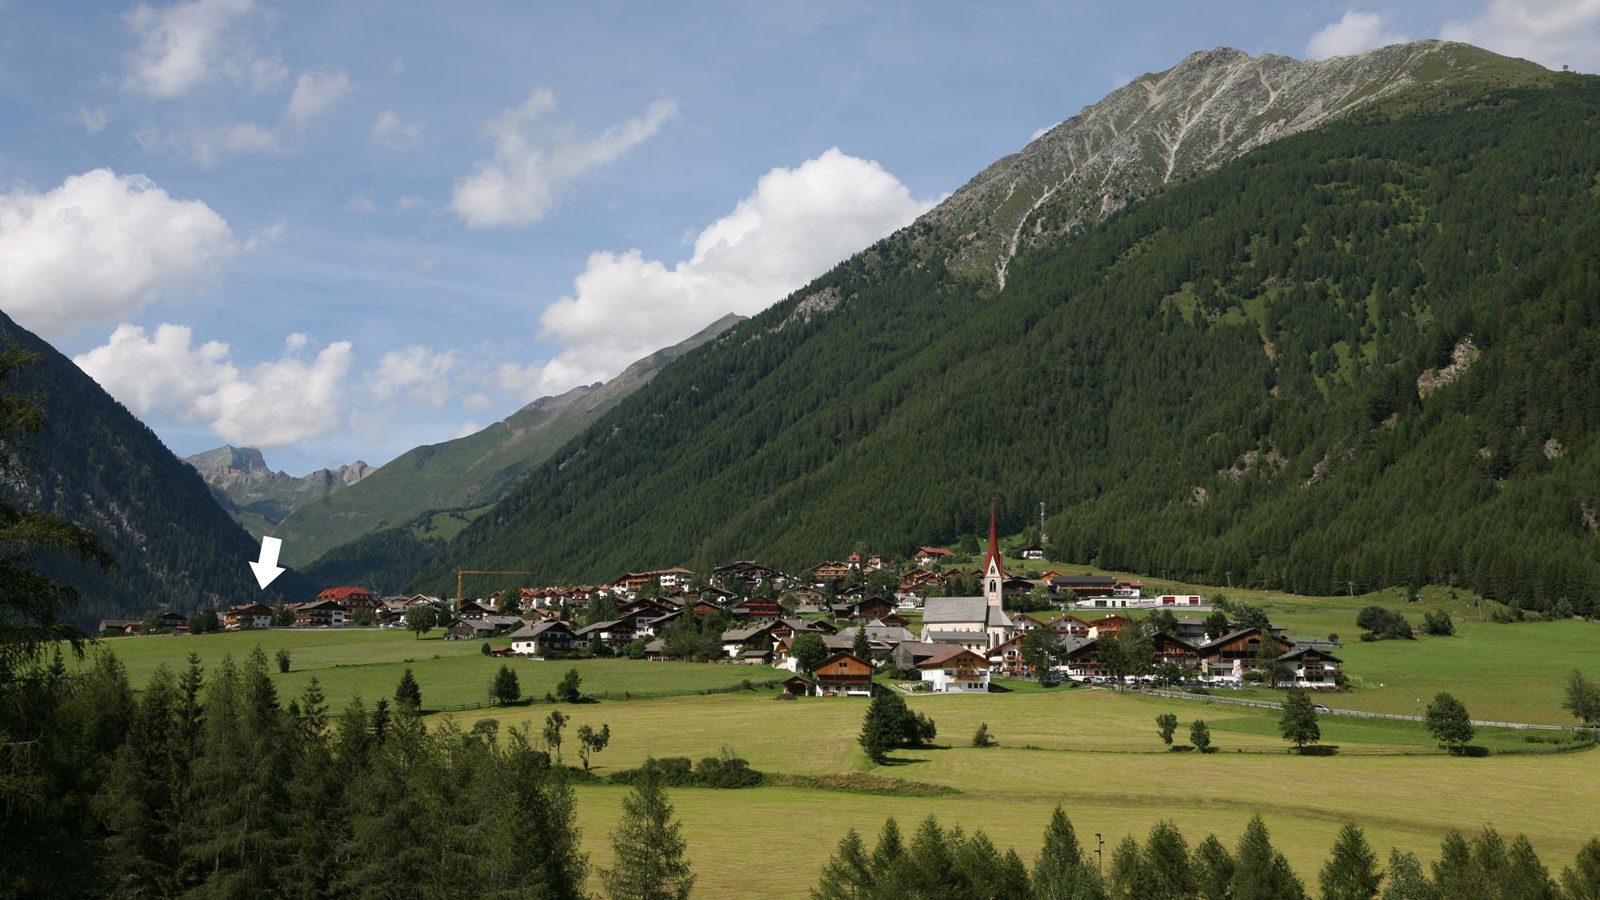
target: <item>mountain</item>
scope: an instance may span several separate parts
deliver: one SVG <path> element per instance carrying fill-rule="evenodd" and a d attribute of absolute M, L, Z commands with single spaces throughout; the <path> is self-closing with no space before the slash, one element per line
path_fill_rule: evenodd
<path fill-rule="evenodd" d="M 786 567 L 806 566 L 861 546 L 894 552 L 977 532 L 990 499 L 1011 531 L 1027 526 L 1044 500 L 1057 558 L 1206 581 L 1319 592 L 1438 581 L 1536 607 L 1587 606 L 1600 590 L 1600 307 L 1596 307 L 1600 209 L 1600 88 L 1591 76 L 1561 75 L 1464 45 L 1423 42 L 1315 64 L 1214 50 L 1121 89 L 982 174 L 936 209 L 667 369 L 543 464 L 419 568 L 416 586 L 445 590 L 453 567 L 536 570 L 549 580 L 598 580 L 631 569 L 756 557 Z M 1064 159 L 1119 143 L 1130 148 L 1095 165 L 1027 180 L 1029 159 Z"/>
<path fill-rule="evenodd" d="M 452 537 L 480 510 L 497 500 L 525 470 L 548 457 L 614 405 L 653 379 L 669 362 L 712 339 L 744 318 L 729 314 L 684 341 L 636 361 L 609 382 L 577 387 L 559 396 L 536 399 L 502 421 L 461 439 L 414 448 L 341 490 L 330 489 L 295 507 L 271 532 L 284 540 L 284 561 L 304 566 L 333 548 L 387 529 L 404 528 L 422 542 Z M 374 572 L 363 583 L 382 583 L 382 572 Z M 380 539 L 384 546 L 396 546 L 396 534 Z M 324 567 L 325 577 L 338 581 L 338 576 Z M 410 540 L 400 539 L 399 544 L 410 547 Z"/>
<path fill-rule="evenodd" d="M 108 573 L 87 570 L 61 558 L 41 560 L 43 568 L 77 588 L 82 596 L 78 611 L 80 622 L 88 627 L 100 617 L 131 617 L 161 606 L 187 613 L 199 607 L 252 601 L 262 596 L 246 562 L 257 558 L 258 543 L 216 504 L 200 475 L 173 455 L 156 436 L 69 359 L 0 313 L 0 337 L 38 355 L 41 363 L 19 379 L 20 386 L 41 396 L 48 426 L 22 455 L 24 467 L 20 484 L 6 486 L 22 502 L 93 530 L 119 565 Z M 271 598 L 308 599 L 305 586 L 296 573 L 286 572 L 271 587 Z"/>
<path fill-rule="evenodd" d="M 184 462 L 197 470 L 232 517 L 256 537 L 267 534 L 295 509 L 362 480 L 376 469 L 361 461 L 331 469 L 321 469 L 301 478 L 269 470 L 259 449 L 224 446 L 184 458 Z"/>

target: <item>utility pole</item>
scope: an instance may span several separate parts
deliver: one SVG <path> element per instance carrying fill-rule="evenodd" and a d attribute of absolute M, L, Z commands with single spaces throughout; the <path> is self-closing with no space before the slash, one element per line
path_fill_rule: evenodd
<path fill-rule="evenodd" d="M 1353 600 L 1353 581 L 1348 581 L 1347 586 L 1349 591 L 1349 595 Z"/>
<path fill-rule="evenodd" d="M 1095 851 L 1097 858 L 1097 867 L 1103 876 L 1103 846 L 1104 842 L 1101 833 L 1096 833 L 1095 836 L 1097 843 L 1097 847 Z"/>

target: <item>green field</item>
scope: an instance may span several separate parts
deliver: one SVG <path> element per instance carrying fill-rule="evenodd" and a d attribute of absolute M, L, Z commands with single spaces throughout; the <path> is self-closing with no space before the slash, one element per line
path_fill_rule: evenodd
<path fill-rule="evenodd" d="M 1600 832 L 1600 780 L 1592 777 L 1597 751 L 1509 754 L 1550 748 L 1512 730 L 1482 729 L 1474 743 L 1497 752 L 1481 759 L 1450 757 L 1415 723 L 1322 716 L 1322 744 L 1338 747 L 1331 757 L 1291 755 L 1276 734 L 1276 711 L 1080 688 L 1044 689 L 1030 682 L 1005 682 L 1008 692 L 977 696 L 911 696 L 907 702 L 938 722 L 940 748 L 899 752 L 890 766 L 872 766 L 854 741 L 867 702 L 856 698 L 776 702 L 770 689 L 706 695 L 691 692 L 770 679 L 781 673 L 760 667 L 612 660 L 561 663 L 511 659 L 526 693 L 542 697 L 568 668 L 577 667 L 588 692 L 685 692 L 678 696 L 561 705 L 572 725 L 610 725 L 612 745 L 594 760 L 600 774 L 637 765 L 648 757 L 702 757 L 729 750 L 774 775 L 822 776 L 864 773 L 955 789 L 944 795 L 856 793 L 810 786 L 771 786 L 733 791 L 679 789 L 672 792 L 699 878 L 697 898 L 749 898 L 756 876 L 761 897 L 803 898 L 845 828 L 874 834 L 889 814 L 908 826 L 930 813 L 1033 855 L 1053 805 L 1064 804 L 1085 842 L 1100 832 L 1108 846 L 1163 819 L 1175 820 L 1192 843 L 1212 831 L 1231 845 L 1252 813 L 1263 813 L 1278 845 L 1310 884 L 1343 821 L 1357 820 L 1381 855 L 1394 845 L 1433 859 L 1445 829 L 1492 823 L 1504 833 L 1527 833 L 1552 869 L 1568 865 L 1580 844 Z M 1332 706 L 1409 713 L 1416 698 L 1444 688 L 1463 698 L 1475 718 L 1562 723 L 1561 678 L 1576 665 L 1595 676 L 1593 623 L 1569 622 L 1509 625 L 1462 623 L 1456 637 L 1346 645 L 1342 653 L 1358 687 L 1318 698 Z M 413 668 L 428 706 L 481 704 L 489 677 L 503 661 L 481 655 L 479 641 L 414 640 L 407 631 L 269 631 L 217 635 L 136 637 L 107 640 L 139 685 L 163 662 L 177 667 L 192 650 L 210 667 L 224 655 L 290 649 L 294 671 L 272 675 L 286 703 L 315 674 L 335 706 L 358 694 L 369 702 L 391 694 L 403 668 Z M 1354 614 L 1365 598 L 1262 598 L 1293 633 L 1312 628 L 1354 634 Z M 604 866 L 624 790 L 604 784 L 579 786 L 579 819 L 594 863 Z M 1168 710 L 1179 715 L 1179 743 L 1196 717 L 1206 719 L 1220 753 L 1165 752 L 1152 720 Z M 536 704 L 436 714 L 430 720 L 468 725 L 485 717 L 537 730 L 553 706 Z M 985 722 L 1001 746 L 983 750 L 966 747 L 979 724 Z M 781 854 L 751 851 L 783 844 Z"/>
<path fill-rule="evenodd" d="M 599 659 L 557 663 L 517 657 L 502 659 L 481 655 L 481 641 L 447 641 L 438 630 L 418 640 L 404 630 L 356 629 L 330 630 L 274 629 L 206 635 L 167 635 L 116 638 L 101 642 L 123 661 L 135 686 L 143 684 L 161 663 L 181 669 L 189 652 L 199 654 L 203 666 L 212 667 L 230 653 L 238 662 L 259 645 L 268 656 L 273 679 L 284 702 L 299 694 L 314 675 L 335 709 L 359 695 L 368 705 L 393 693 L 405 669 L 410 668 L 422 689 L 425 708 L 486 705 L 487 685 L 502 663 L 516 670 L 524 696 L 540 697 L 553 690 L 568 669 L 578 668 L 585 693 L 693 691 L 737 685 L 748 679 L 760 683 L 786 674 L 762 667 L 684 663 L 645 663 L 623 659 Z M 280 648 L 291 654 L 291 672 L 280 675 L 272 658 Z"/>

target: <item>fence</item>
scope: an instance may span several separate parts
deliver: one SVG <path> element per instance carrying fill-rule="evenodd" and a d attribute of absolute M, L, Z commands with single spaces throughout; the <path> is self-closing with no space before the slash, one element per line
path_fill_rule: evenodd
<path fill-rule="evenodd" d="M 602 691 L 585 693 L 581 696 L 586 700 L 613 700 L 652 699 L 665 697 L 722 694 L 775 687 L 782 683 L 782 679 L 771 679 L 760 681 L 745 681 L 738 684 L 708 688 L 650 691 Z M 425 714 L 461 711 L 521 707 L 546 703 L 543 698 L 529 696 L 510 703 L 494 703 L 483 701 L 467 704 L 423 707 L 420 711 Z"/>
<path fill-rule="evenodd" d="M 1161 689 L 1144 689 L 1139 692 L 1169 698 L 1221 703 L 1262 708 L 1280 709 L 1283 704 L 1272 702 L 1212 695 L 1201 695 Z M 1472 720 L 1474 727 L 1490 727 L 1523 730 L 1538 730 L 1568 732 L 1587 731 L 1592 729 L 1576 726 L 1548 725 Z M 1358 718 L 1385 719 L 1420 723 L 1427 721 L 1424 717 L 1327 708 L 1320 712 L 1324 715 L 1334 715 Z"/>

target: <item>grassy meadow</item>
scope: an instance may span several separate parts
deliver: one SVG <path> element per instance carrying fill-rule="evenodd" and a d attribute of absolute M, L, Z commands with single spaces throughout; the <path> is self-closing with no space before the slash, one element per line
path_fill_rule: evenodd
<path fill-rule="evenodd" d="M 926 814 L 988 835 L 1032 858 L 1053 805 L 1064 804 L 1090 850 L 1097 832 L 1111 849 L 1127 833 L 1142 835 L 1158 820 L 1173 819 L 1192 843 L 1213 832 L 1232 846 L 1251 814 L 1262 812 L 1277 844 L 1310 884 L 1345 820 L 1360 822 L 1380 856 L 1394 845 L 1433 859 L 1445 830 L 1492 824 L 1506 834 L 1527 833 L 1553 870 L 1569 864 L 1580 844 L 1600 832 L 1600 780 L 1592 776 L 1597 752 L 1501 754 L 1551 746 L 1526 740 L 1527 732 L 1483 728 L 1474 743 L 1498 752 L 1485 758 L 1457 758 L 1441 752 L 1419 724 L 1322 716 L 1322 744 L 1338 747 L 1333 756 L 1301 757 L 1288 753 L 1276 731 L 1276 711 L 1080 688 L 1044 689 L 1030 682 L 1004 682 L 1008 691 L 979 696 L 910 696 L 907 703 L 937 721 L 939 748 L 899 752 L 889 766 L 874 767 L 856 745 L 865 699 L 808 699 L 779 703 L 770 689 L 708 695 L 690 692 L 770 679 L 781 673 L 761 667 L 612 660 L 548 662 L 483 657 L 478 641 L 445 641 L 438 630 L 419 641 L 403 630 L 274 630 L 216 635 L 131 637 L 106 640 L 139 685 L 162 663 L 178 667 L 192 650 L 211 668 L 226 654 L 291 651 L 292 672 L 271 675 L 286 703 L 315 675 L 335 708 L 357 695 L 370 702 L 391 695 L 403 669 L 413 668 L 428 707 L 483 703 L 486 683 L 503 661 L 517 670 L 525 694 L 543 698 L 569 667 L 579 669 L 585 692 L 684 692 L 680 695 L 553 706 L 544 703 L 434 714 L 429 722 L 467 727 L 484 718 L 537 731 L 553 707 L 571 715 L 566 760 L 574 763 L 577 726 L 609 724 L 612 744 L 593 761 L 600 774 L 638 765 L 648 757 L 704 757 L 731 750 L 763 772 L 813 779 L 743 790 L 675 789 L 672 794 L 699 878 L 695 897 L 717 900 L 749 897 L 756 872 L 762 897 L 803 898 L 846 827 L 873 835 L 891 814 L 908 830 Z M 1408 605 L 1389 597 L 1300 598 L 1236 591 L 1240 598 L 1266 606 L 1295 636 L 1340 633 L 1353 690 L 1319 697 L 1330 706 L 1405 713 L 1440 689 L 1457 694 L 1475 718 L 1563 724 L 1572 720 L 1560 707 L 1563 676 L 1576 666 L 1595 677 L 1594 624 L 1574 621 L 1504 625 L 1460 621 L 1456 637 L 1369 643 L 1354 641 L 1356 609 L 1384 600 L 1414 615 L 1451 604 L 1443 592 Z M 585 783 L 577 788 L 585 846 L 597 867 L 609 864 L 608 833 L 617 820 L 625 788 Z M 1219 753 L 1166 752 L 1153 725 L 1157 713 L 1178 714 L 1181 744 L 1193 719 L 1206 719 Z M 862 774 L 935 786 L 882 794 L 820 787 L 815 778 Z M 984 750 L 967 746 L 982 722 L 1001 745 Z"/>

